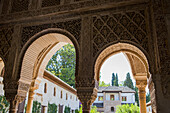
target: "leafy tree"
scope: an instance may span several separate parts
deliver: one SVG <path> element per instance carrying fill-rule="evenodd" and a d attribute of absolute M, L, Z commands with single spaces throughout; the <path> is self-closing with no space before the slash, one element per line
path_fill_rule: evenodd
<path fill-rule="evenodd" d="M 77 109 L 76 108 L 75 113 L 79 113 L 79 110 Z"/>
<path fill-rule="evenodd" d="M 75 87 L 75 70 L 76 60 L 76 56 L 75 49 L 73 45 L 68 44 L 64 46 L 55 53 L 48 63 L 46 67 L 46 70 L 50 71 L 52 73 L 58 77 L 65 82 L 74 87 Z"/>
<path fill-rule="evenodd" d="M 139 106 L 139 98 L 138 93 L 138 89 L 135 85 L 135 100 L 138 106 Z"/>
<path fill-rule="evenodd" d="M 10 104 L 9 103 L 4 96 L 0 96 L 0 113 L 6 113 L 10 110 L 9 109 Z"/>
<path fill-rule="evenodd" d="M 32 113 L 40 113 L 41 111 L 41 103 L 40 103 L 37 101 L 33 101 L 33 104 Z"/>
<path fill-rule="evenodd" d="M 92 106 L 91 109 L 90 113 L 97 113 L 97 107 L 96 106 Z"/>
<path fill-rule="evenodd" d="M 112 86 L 116 86 L 115 85 L 116 78 L 114 73 L 112 73 L 112 81 L 111 79 Z"/>
<path fill-rule="evenodd" d="M 134 89 L 133 83 L 131 77 L 130 78 L 130 73 L 128 71 L 126 78 L 124 82 L 124 86 L 126 86 L 132 89 Z"/>
<path fill-rule="evenodd" d="M 99 84 L 100 87 L 106 87 L 110 86 L 110 82 L 109 84 L 107 84 L 103 81 L 100 81 Z"/>
<path fill-rule="evenodd" d="M 54 102 L 53 104 L 48 103 L 48 113 L 57 113 L 57 106 Z"/>
<path fill-rule="evenodd" d="M 147 93 L 146 98 L 146 102 L 147 104 L 150 100 L 150 93 Z"/>
<path fill-rule="evenodd" d="M 119 86 L 118 81 L 118 76 L 116 72 L 116 79 L 115 86 Z"/>
<path fill-rule="evenodd" d="M 140 113 L 140 110 L 138 106 L 131 104 L 129 107 L 129 104 L 125 104 L 123 105 L 119 105 L 115 108 L 118 108 L 116 109 L 116 113 Z"/>
<path fill-rule="evenodd" d="M 91 113 L 100 113 L 98 112 L 97 111 L 97 107 L 96 106 L 92 106 L 90 112 Z M 82 104 L 79 111 L 79 113 L 83 113 L 82 110 Z"/>
<path fill-rule="evenodd" d="M 65 107 L 64 113 L 70 113 L 71 108 L 66 106 Z"/>

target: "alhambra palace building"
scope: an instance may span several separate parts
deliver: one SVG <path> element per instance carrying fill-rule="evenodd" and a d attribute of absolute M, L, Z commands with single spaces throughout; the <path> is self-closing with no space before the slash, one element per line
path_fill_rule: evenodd
<path fill-rule="evenodd" d="M 17 113 L 18 105 L 24 101 L 28 93 L 27 113 L 31 113 L 32 108 L 33 98 L 35 91 L 39 87 L 43 77 L 44 70 L 51 56 L 64 45 L 68 43 L 74 45 L 76 52 L 76 64 L 75 75 L 77 95 L 83 106 L 83 113 L 89 113 L 91 104 L 94 102 L 97 96 L 99 79 L 99 74 L 101 66 L 106 59 L 112 55 L 122 52 L 126 55 L 131 66 L 132 72 L 136 81 L 136 85 L 139 89 L 140 113 L 146 113 L 146 95 L 145 87 L 148 85 L 151 96 L 151 104 L 153 112 L 158 113 L 170 113 L 169 105 L 170 99 L 170 0 L 0 0 L 0 54 L 3 64 L 0 71 L 3 78 L 4 90 L 6 99 L 10 102 L 10 113 Z"/>
<path fill-rule="evenodd" d="M 122 86 L 110 86 L 106 87 L 99 87 L 98 90 L 97 97 L 93 104 L 92 105 L 97 107 L 97 111 L 100 113 L 115 113 L 116 111 L 116 107 L 119 105 L 127 104 L 132 105 L 130 104 L 135 104 L 135 91 L 130 88 Z"/>

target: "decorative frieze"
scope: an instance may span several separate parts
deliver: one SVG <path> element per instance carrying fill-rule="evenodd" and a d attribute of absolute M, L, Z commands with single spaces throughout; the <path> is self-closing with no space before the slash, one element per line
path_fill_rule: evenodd
<path fill-rule="evenodd" d="M 114 43 L 122 41 L 125 41 L 134 43 L 138 44 L 146 50 L 144 51 L 149 51 L 148 48 L 148 38 L 146 26 L 146 17 L 145 10 L 139 10 L 137 11 L 129 11 L 125 12 L 106 15 L 100 15 L 93 16 L 93 56 L 95 56 L 97 52 L 101 50 L 103 48 L 110 43 Z"/>
<path fill-rule="evenodd" d="M 67 31 L 71 33 L 77 40 L 79 43 L 80 38 L 81 22 L 81 20 L 79 19 L 75 20 L 72 20 L 64 22 L 52 23 L 39 25 L 35 26 L 31 26 L 23 27 L 22 34 L 22 41 L 21 45 L 23 46 L 31 37 L 37 33 L 42 31 L 43 30 L 50 28 L 59 28 Z"/>

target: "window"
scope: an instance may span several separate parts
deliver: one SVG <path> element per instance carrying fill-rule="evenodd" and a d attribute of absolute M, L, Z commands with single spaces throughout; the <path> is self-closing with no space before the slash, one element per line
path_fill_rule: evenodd
<path fill-rule="evenodd" d="M 103 101 L 103 96 L 99 96 L 98 99 L 98 101 Z"/>
<path fill-rule="evenodd" d="M 68 98 L 68 96 L 66 92 L 66 101 Z"/>
<path fill-rule="evenodd" d="M 114 95 L 110 95 L 110 100 L 114 100 Z"/>
<path fill-rule="evenodd" d="M 45 83 L 44 86 L 44 93 L 47 93 L 47 83 Z"/>
<path fill-rule="evenodd" d="M 62 100 L 62 95 L 63 95 L 61 90 L 61 94 L 60 97 Z"/>
<path fill-rule="evenodd" d="M 72 99 L 72 95 L 70 95 L 70 101 Z"/>
<path fill-rule="evenodd" d="M 127 97 L 126 96 L 122 96 L 122 101 L 127 101 Z"/>
<path fill-rule="evenodd" d="M 56 88 L 54 86 L 54 94 L 52 95 L 56 96 Z"/>
<path fill-rule="evenodd" d="M 114 107 L 111 107 L 111 112 L 114 112 Z"/>

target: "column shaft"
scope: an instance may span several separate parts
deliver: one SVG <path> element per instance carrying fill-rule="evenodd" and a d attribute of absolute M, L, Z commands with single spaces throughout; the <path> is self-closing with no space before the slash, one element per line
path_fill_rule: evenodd
<path fill-rule="evenodd" d="M 32 113 L 33 102 L 34 92 L 33 90 L 30 90 L 29 93 L 27 105 L 26 113 Z"/>
<path fill-rule="evenodd" d="M 10 100 L 10 106 L 9 113 L 17 113 L 18 107 L 19 102 L 18 101 L 14 99 L 15 100 Z"/>
<path fill-rule="evenodd" d="M 139 94 L 140 108 L 140 112 L 142 113 L 146 113 L 146 93 L 145 88 L 139 88 Z"/>

